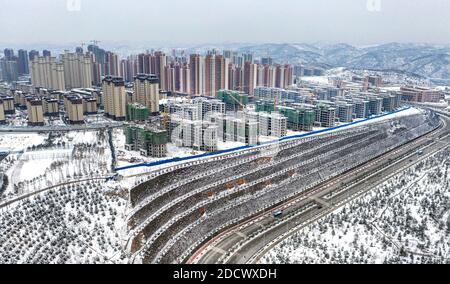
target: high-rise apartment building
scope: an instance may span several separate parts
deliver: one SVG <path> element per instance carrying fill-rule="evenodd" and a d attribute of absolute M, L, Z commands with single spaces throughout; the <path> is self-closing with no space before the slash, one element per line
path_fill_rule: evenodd
<path fill-rule="evenodd" d="M 103 49 L 96 45 L 89 45 L 87 50 L 93 54 L 93 61 L 98 64 L 99 72 L 102 75 L 106 74 L 105 73 L 106 53 L 107 52 Z"/>
<path fill-rule="evenodd" d="M 97 99 L 93 97 L 83 97 L 83 112 L 86 116 L 87 115 L 97 114 L 98 110 L 97 103 Z"/>
<path fill-rule="evenodd" d="M 210 54 L 205 57 L 204 63 L 205 69 L 204 78 L 205 84 L 205 88 L 203 95 L 211 97 L 215 97 L 216 95 L 216 89 L 215 82 L 216 84 L 215 61 L 215 55 Z"/>
<path fill-rule="evenodd" d="M 353 104 L 352 104 L 345 102 L 336 102 L 336 116 L 339 121 L 339 122 L 344 123 L 352 122 L 353 120 Z"/>
<path fill-rule="evenodd" d="M 59 116 L 59 110 L 58 99 L 49 97 L 43 99 L 43 107 L 44 115 L 47 116 Z"/>
<path fill-rule="evenodd" d="M 5 113 L 4 110 L 4 106 L 3 101 L 0 97 L 0 124 L 4 124 L 6 121 Z"/>
<path fill-rule="evenodd" d="M 167 85 L 164 71 L 167 64 L 167 59 L 165 54 L 161 52 L 155 52 L 153 59 L 152 66 L 152 70 L 151 74 L 155 74 L 159 79 L 161 89 L 167 91 L 166 88 Z"/>
<path fill-rule="evenodd" d="M 79 95 L 68 95 L 65 99 L 66 113 L 66 117 L 70 124 L 83 124 L 85 119 L 84 117 L 83 98 Z"/>
<path fill-rule="evenodd" d="M 30 68 L 31 78 L 31 82 L 33 86 L 38 87 L 55 90 L 65 90 L 66 88 L 64 72 L 64 65 L 57 62 L 55 57 L 43 57 L 37 56 L 31 61 Z"/>
<path fill-rule="evenodd" d="M 243 91 L 248 94 L 252 96 L 257 82 L 257 65 L 252 63 L 251 61 L 246 61 L 244 67 L 244 82 Z"/>
<path fill-rule="evenodd" d="M 164 70 L 165 86 L 163 89 L 163 90 L 173 92 L 171 91 L 175 91 L 176 79 L 175 66 L 172 64 L 164 66 Z"/>
<path fill-rule="evenodd" d="M 176 115 L 173 115 L 170 122 L 171 126 L 171 141 L 179 147 L 189 147 L 201 151 L 212 152 L 217 151 L 218 135 L 218 128 L 216 124 L 199 120 L 187 120 L 180 117 Z"/>
<path fill-rule="evenodd" d="M 39 51 L 33 50 L 31 50 L 28 55 L 29 57 L 29 62 L 31 63 L 34 59 L 34 58 L 39 56 Z"/>
<path fill-rule="evenodd" d="M 167 153 L 168 134 L 167 131 L 153 128 L 145 127 L 136 127 L 134 126 L 125 128 L 124 132 L 126 139 L 126 143 L 125 148 L 128 150 L 133 150 L 138 151 L 144 156 L 159 158 L 165 157 Z"/>
<path fill-rule="evenodd" d="M 229 64 L 228 67 L 228 88 L 229 90 L 233 90 L 240 91 L 244 89 L 244 69 L 240 67 L 233 64 Z"/>
<path fill-rule="evenodd" d="M 126 82 L 133 82 L 134 78 L 135 75 L 136 77 L 137 71 L 137 66 L 136 61 L 133 57 L 129 57 L 126 59 L 121 60 L 120 65 L 120 76 L 122 76 Z"/>
<path fill-rule="evenodd" d="M 316 123 L 322 127 L 327 127 L 325 128 L 333 127 L 335 126 L 336 118 L 336 108 L 331 106 L 320 104 L 315 106 L 315 119 Z"/>
<path fill-rule="evenodd" d="M 43 50 L 43 56 L 46 57 L 51 57 L 51 51 L 47 50 Z"/>
<path fill-rule="evenodd" d="M 257 145 L 258 141 L 258 127 L 259 123 L 257 121 L 249 119 L 246 117 L 226 117 L 226 140 L 229 141 L 239 142 L 248 145 Z"/>
<path fill-rule="evenodd" d="M 287 126 L 288 122 L 286 117 L 280 114 L 275 112 L 271 113 L 266 113 L 262 112 L 258 113 L 259 129 L 259 134 L 265 136 L 271 136 L 280 138 L 287 136 Z"/>
<path fill-rule="evenodd" d="M 247 62 L 253 63 L 253 54 L 251 53 L 244 53 L 242 54 L 244 61 L 244 63 Z"/>
<path fill-rule="evenodd" d="M 264 65 L 272 65 L 273 63 L 273 59 L 270 57 L 265 57 L 261 58 L 261 64 Z"/>
<path fill-rule="evenodd" d="M 230 62 L 229 59 L 226 58 L 220 55 L 216 55 L 215 58 L 215 89 L 216 93 L 219 90 L 223 89 L 228 90 L 229 88 L 229 75 L 228 70 L 229 72 L 228 66 Z"/>
<path fill-rule="evenodd" d="M 22 50 L 22 49 L 18 51 L 18 59 L 17 64 L 18 62 L 18 71 L 19 75 L 24 75 L 29 74 L 29 66 L 28 53 L 26 50 Z"/>
<path fill-rule="evenodd" d="M 138 103 L 148 108 L 151 113 L 155 113 L 159 112 L 159 79 L 156 75 L 144 74 L 137 74 L 134 79 L 134 85 L 133 102 Z"/>
<path fill-rule="evenodd" d="M 190 82 L 191 94 L 196 95 L 203 95 L 204 93 L 204 69 L 205 71 L 204 64 L 204 60 L 200 55 L 196 54 L 191 54 L 190 57 Z"/>
<path fill-rule="evenodd" d="M 103 99 L 105 115 L 112 118 L 116 120 L 122 121 L 126 120 L 126 99 L 125 84 L 124 79 L 120 77 L 106 76 L 103 80 L 102 84 L 103 94 Z"/>
<path fill-rule="evenodd" d="M 15 114 L 15 110 L 14 99 L 12 96 L 3 96 L 0 98 L 3 102 L 3 105 L 5 114 Z"/>
<path fill-rule="evenodd" d="M 79 88 L 88 88 L 92 87 L 92 61 L 91 57 L 87 54 L 86 55 L 75 53 L 71 53 L 67 52 L 62 55 L 62 62 L 64 66 L 64 77 L 65 81 L 66 89 Z"/>
<path fill-rule="evenodd" d="M 6 56 L 0 60 L 0 65 L 2 72 L 2 77 L 4 81 L 10 82 L 17 81 L 18 79 L 19 74 L 18 69 L 18 65 L 16 60 L 8 60 Z"/>
<path fill-rule="evenodd" d="M 10 48 L 5 48 L 4 51 L 4 59 L 8 61 L 14 60 L 14 50 Z"/>
<path fill-rule="evenodd" d="M 284 84 L 283 88 L 287 88 L 291 86 L 293 83 L 293 67 L 290 65 L 285 65 L 284 68 Z"/>
<path fill-rule="evenodd" d="M 43 126 L 44 124 L 43 105 L 42 100 L 36 97 L 28 97 L 26 101 L 27 110 L 28 118 L 28 124 L 31 126 Z"/>
<path fill-rule="evenodd" d="M 108 51 L 105 54 L 105 70 L 104 75 L 119 76 L 119 60 L 117 54 L 116 54 L 112 52 Z"/>
<path fill-rule="evenodd" d="M 275 87 L 280 88 L 286 88 L 293 84 L 293 70 L 292 66 L 288 65 L 278 65 L 276 66 L 275 75 Z"/>
<path fill-rule="evenodd" d="M 76 53 L 83 54 L 84 52 L 83 48 L 81 47 L 76 47 L 75 50 Z"/>

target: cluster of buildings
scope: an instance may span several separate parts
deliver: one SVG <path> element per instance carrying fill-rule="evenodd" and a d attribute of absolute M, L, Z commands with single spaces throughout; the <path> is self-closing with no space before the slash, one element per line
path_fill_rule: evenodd
<path fill-rule="evenodd" d="M 24 50 L 19 50 L 17 56 L 13 49 L 8 49 L 8 48 L 3 51 L 4 56 L 0 60 L 0 68 L 2 71 L 0 74 L 0 79 L 4 81 L 10 82 L 19 80 L 19 76 L 28 75 L 29 73 L 29 59 L 28 52 Z"/>
<path fill-rule="evenodd" d="M 405 87 L 401 87 L 402 99 L 402 100 L 406 102 L 425 103 L 438 103 L 443 99 L 445 99 L 445 95 L 443 92 L 436 90 L 432 90 L 427 88 L 411 86 L 403 86 Z"/>
<path fill-rule="evenodd" d="M 6 122 L 6 115 L 13 114 L 14 114 L 15 110 L 14 104 L 14 100 L 11 96 L 7 96 L 3 95 L 4 96 L 0 96 L 0 124 L 5 124 Z"/>
<path fill-rule="evenodd" d="M 161 105 L 162 112 L 170 118 L 166 125 L 169 135 L 169 140 L 178 146 L 183 147 L 188 147 L 202 151 L 217 151 L 219 142 L 238 142 L 247 145 L 257 145 L 259 141 L 259 136 L 266 136 L 283 137 L 287 135 L 287 118 L 277 113 L 258 113 L 253 111 L 241 110 L 236 112 L 232 111 L 227 111 L 226 102 L 219 99 L 212 99 L 205 97 L 200 97 L 185 101 L 168 100 Z"/>
<path fill-rule="evenodd" d="M 152 51 L 121 59 L 112 52 L 103 50 L 94 44 L 89 45 L 86 52 L 80 47 L 74 52 L 66 51 L 58 57 L 53 57 L 49 51 L 40 52 L 20 50 L 17 57 L 12 49 L 6 49 L 0 62 L 4 81 L 12 82 L 0 88 L 0 123 L 6 123 L 8 115 L 15 114 L 15 108 L 27 110 L 28 124 L 34 126 L 43 125 L 46 117 L 62 117 L 67 124 L 84 124 L 87 116 L 101 112 L 110 119 L 130 122 L 125 131 L 127 149 L 137 151 L 146 156 L 163 157 L 167 154 L 166 144 L 170 142 L 179 147 L 185 147 L 208 152 L 217 151 L 222 143 L 235 142 L 247 145 L 257 145 L 265 137 L 285 137 L 288 131 L 312 131 L 314 127 L 332 127 L 339 123 L 345 123 L 396 110 L 402 102 L 439 102 L 443 96 L 441 92 L 422 88 L 405 86 L 398 91 L 381 92 L 383 81 L 378 75 L 354 76 L 347 81 L 335 80 L 328 85 L 301 82 L 294 85 L 294 76 L 322 75 L 322 69 L 276 64 L 269 57 L 254 59 L 253 54 L 211 50 L 205 55 L 174 52 L 169 56 L 159 51 Z"/>
<path fill-rule="evenodd" d="M 135 126 L 131 126 L 124 129 L 124 134 L 126 138 L 126 142 L 125 149 L 131 151 L 139 151 L 142 156 L 149 156 L 159 158 L 164 158 L 167 154 L 167 148 L 168 138 L 167 131 L 156 128 L 140 125 Z"/>
<path fill-rule="evenodd" d="M 136 74 L 155 74 L 160 80 L 160 89 L 169 92 L 174 92 L 183 94 L 216 97 L 218 90 L 231 90 L 242 91 L 252 96 L 255 86 L 264 86 L 285 88 L 293 84 L 293 66 L 287 65 L 273 64 L 272 60 L 262 59 L 261 62 L 254 60 L 252 54 L 240 54 L 230 51 L 225 51 L 221 54 L 214 50 L 205 55 L 195 54 L 186 55 L 182 53 L 179 57 L 174 51 L 172 56 L 168 56 L 160 51 L 150 52 L 129 57 L 118 62 L 113 66 L 120 66 L 112 73 L 121 75 L 127 82 L 132 82 Z"/>
<path fill-rule="evenodd" d="M 104 105 L 104 109 L 105 115 L 115 120 L 122 121 L 126 120 L 137 121 L 144 121 L 151 115 L 159 114 L 160 89 L 159 91 L 159 79 L 156 75 L 150 74 L 137 74 L 134 79 L 133 89 L 128 91 L 126 90 L 124 78 L 116 76 L 107 76 L 102 79 L 102 94 Z"/>
<path fill-rule="evenodd" d="M 291 65 L 274 64 L 272 58 L 263 58 L 258 61 L 254 59 L 252 54 L 240 54 L 236 52 L 225 51 L 220 55 L 216 50 L 210 51 L 205 55 L 193 54 L 186 55 L 183 51 L 180 56 L 174 51 L 171 57 L 160 51 L 153 51 L 131 56 L 120 60 L 117 54 L 102 49 L 96 45 L 89 45 L 86 52 L 79 46 L 75 52 L 66 51 L 58 57 L 52 56 L 50 52 L 46 51 L 42 55 L 37 51 L 28 52 L 24 50 L 19 51 L 19 57 L 14 56 L 14 51 L 8 48 L 4 52 L 5 56 L 2 60 L 3 80 L 9 82 L 18 81 L 20 75 L 30 75 L 32 86 L 61 91 L 76 88 L 88 88 L 101 85 L 105 76 L 122 77 L 125 83 L 132 83 L 138 74 L 152 74 L 159 78 L 160 90 L 192 95 L 215 97 L 219 90 L 231 90 L 242 91 L 253 96 L 253 91 L 256 86 L 261 86 L 285 88 L 293 84 L 294 69 Z M 19 68 L 19 66 L 26 66 L 26 68 Z"/>
<path fill-rule="evenodd" d="M 64 114 L 63 119 L 69 124 L 81 124 L 85 123 L 85 115 L 96 114 L 98 110 L 98 101 L 88 92 L 80 90 L 76 90 L 68 92 L 53 92 L 49 93 L 43 89 L 41 93 L 34 95 L 15 90 L 10 90 L 8 95 L 0 96 L 7 114 L 15 114 L 16 108 L 26 110 L 29 126 L 43 126 L 45 123 L 45 117 L 53 118 L 51 117 L 59 118 L 60 114 Z"/>
<path fill-rule="evenodd" d="M 333 87 L 315 88 L 311 87 L 288 91 L 274 88 L 259 88 L 255 89 L 256 111 L 270 112 L 275 111 L 284 115 L 288 121 L 288 128 L 297 131 L 310 131 L 315 127 L 334 127 L 337 122 L 344 123 L 349 123 L 356 119 L 360 119 L 367 118 L 374 115 L 379 115 L 384 112 L 390 112 L 400 107 L 401 104 L 402 94 L 397 92 L 382 93 L 378 94 L 366 92 L 349 92 Z"/>
<path fill-rule="evenodd" d="M 217 114 L 225 114 L 225 106 L 223 102 L 216 99 L 196 98 L 188 101 L 167 100 L 162 103 L 160 107 L 162 112 L 168 119 L 164 121 L 163 125 L 168 130 L 169 140 L 179 147 L 187 147 L 201 151 L 216 151 L 218 148 L 218 129 L 217 125 L 211 121 L 211 118 Z"/>

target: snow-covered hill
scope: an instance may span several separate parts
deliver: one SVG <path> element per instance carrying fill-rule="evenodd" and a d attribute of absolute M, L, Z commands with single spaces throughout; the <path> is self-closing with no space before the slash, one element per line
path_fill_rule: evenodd
<path fill-rule="evenodd" d="M 420 75 L 429 78 L 450 79 L 450 47 L 446 46 L 438 46 L 423 44 L 409 44 L 392 43 L 368 47 L 357 47 L 346 44 L 266 44 L 252 45 L 238 48 L 238 51 L 255 53 L 255 57 L 266 56 L 272 56 L 275 61 L 282 63 L 301 64 L 305 64 L 328 68 L 343 67 L 359 69 L 382 70 L 396 70 Z"/>

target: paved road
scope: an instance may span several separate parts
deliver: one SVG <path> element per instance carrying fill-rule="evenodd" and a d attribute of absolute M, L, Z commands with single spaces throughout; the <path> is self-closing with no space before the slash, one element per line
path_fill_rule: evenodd
<path fill-rule="evenodd" d="M 449 119 L 445 118 L 444 126 L 439 130 L 369 162 L 342 175 L 326 182 L 268 212 L 259 215 L 220 234 L 201 247 L 187 262 L 192 263 L 217 263 L 221 262 L 232 263 L 247 263 L 256 262 L 261 255 L 297 230 L 330 213 L 340 206 L 373 188 L 396 173 L 415 164 L 436 152 L 448 147 L 450 140 L 448 134 L 440 140 L 440 136 L 449 132 Z M 283 210 L 283 219 L 275 219 L 271 213 L 277 210 Z M 424 150 L 423 156 L 417 154 L 418 148 Z M 330 193 L 337 194 L 330 198 Z"/>
<path fill-rule="evenodd" d="M 21 127 L 10 127 L 6 126 L 4 127 L 0 127 L 0 134 L 11 133 L 37 133 L 60 132 L 83 131 L 92 131 L 104 129 L 117 128 L 123 127 L 124 125 L 123 123 L 113 122 L 112 123 L 102 124 L 87 124 L 83 125 L 63 126 L 53 126 L 31 127 L 27 126 Z"/>

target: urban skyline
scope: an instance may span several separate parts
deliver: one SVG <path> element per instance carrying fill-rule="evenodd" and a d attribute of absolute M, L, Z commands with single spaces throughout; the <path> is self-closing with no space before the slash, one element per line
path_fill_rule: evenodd
<path fill-rule="evenodd" d="M 236 90 L 252 95 L 255 87 L 259 86 L 285 88 L 293 84 L 294 73 L 298 75 L 302 67 L 277 63 L 270 57 L 255 58 L 252 53 L 241 53 L 229 50 L 218 51 L 214 49 L 209 51 L 204 56 L 196 53 L 189 54 L 182 51 L 173 50 L 171 54 L 167 55 L 160 51 L 149 51 L 121 58 L 116 54 L 102 48 L 95 44 L 87 45 L 86 51 L 83 47 L 77 47 L 71 51 L 67 50 L 58 56 L 52 56 L 51 52 L 47 50 L 42 51 L 34 50 L 28 51 L 21 49 L 18 54 L 11 48 L 3 49 L 4 57 L 0 60 L 3 79 L 8 82 L 17 81 L 21 76 L 30 75 L 33 86 L 51 90 L 62 91 L 77 88 L 89 88 L 95 86 L 100 86 L 102 79 L 106 76 L 116 76 L 128 83 L 133 82 L 138 74 L 155 74 L 162 91 L 216 97 L 218 90 Z"/>

